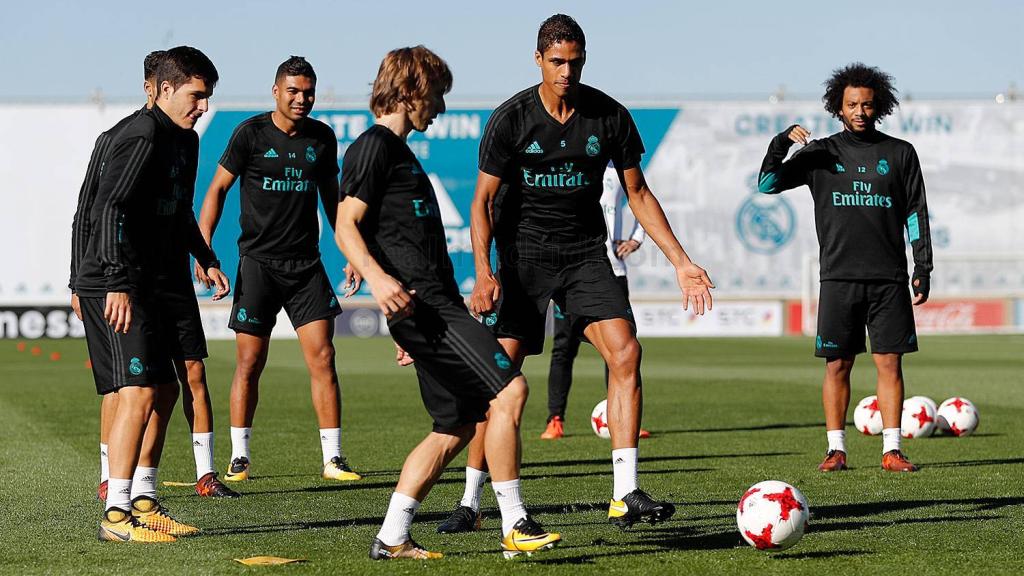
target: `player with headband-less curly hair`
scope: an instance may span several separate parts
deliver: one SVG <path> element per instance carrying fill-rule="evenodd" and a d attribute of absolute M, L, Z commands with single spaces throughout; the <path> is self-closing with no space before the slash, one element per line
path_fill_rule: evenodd
<path fill-rule="evenodd" d="M 837 118 L 842 118 L 841 114 L 844 92 L 847 87 L 862 88 L 870 88 L 874 93 L 875 120 L 878 121 L 892 113 L 899 104 L 897 91 L 893 85 L 893 77 L 879 69 L 857 62 L 835 70 L 830 78 L 824 83 L 825 93 L 822 98 L 825 110 Z"/>

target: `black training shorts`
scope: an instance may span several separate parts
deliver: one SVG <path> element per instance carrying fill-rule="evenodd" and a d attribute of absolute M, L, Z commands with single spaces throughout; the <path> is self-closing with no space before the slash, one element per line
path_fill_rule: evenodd
<path fill-rule="evenodd" d="M 183 287 L 179 289 L 156 288 L 154 300 L 158 303 L 158 311 L 163 337 L 169 353 L 174 360 L 201 360 L 208 357 L 207 345 L 197 299 L 193 290 Z"/>
<path fill-rule="evenodd" d="M 283 260 L 255 259 L 249 256 L 241 256 L 236 277 L 234 299 L 229 326 L 233 331 L 262 336 L 269 335 L 275 325 L 278 312 L 284 307 L 294 329 L 314 321 L 333 318 L 342 312 L 330 280 L 319 258 L 311 259 Z"/>
<path fill-rule="evenodd" d="M 549 258 L 504 258 L 499 268 L 499 275 L 502 297 L 493 329 L 496 337 L 517 339 L 522 342 L 528 354 L 539 354 L 543 351 L 545 323 L 548 306 L 552 300 L 572 323 L 572 334 L 579 336 L 588 324 L 597 321 L 619 318 L 635 323 L 629 302 L 614 274 L 603 244 L 599 248 L 583 252 L 574 257 Z"/>
<path fill-rule="evenodd" d="M 903 354 L 918 351 L 916 329 L 909 287 L 905 283 L 882 281 L 845 281 L 830 280 L 821 282 L 817 316 L 817 335 L 814 355 L 825 358 L 850 357 L 866 351 L 865 340 L 865 327 L 870 338 L 872 353 L 882 354 L 891 353 Z"/>
<path fill-rule="evenodd" d="M 132 318 L 128 333 L 115 333 L 104 317 L 106 297 L 79 297 L 88 350 L 96 387 L 97 393 L 103 395 L 128 386 L 154 386 L 175 380 L 175 374 L 170 355 L 165 343 L 166 335 L 156 308 L 157 303 L 150 298 L 133 297 L 131 303 Z"/>
<path fill-rule="evenodd" d="M 417 300 L 413 315 L 389 324 L 391 337 L 414 358 L 423 402 L 434 421 L 434 430 L 439 432 L 450 431 L 465 425 L 485 421 L 490 402 L 512 380 L 520 374 L 496 339 L 486 327 L 472 317 L 462 302 L 454 302 L 436 307 Z"/>

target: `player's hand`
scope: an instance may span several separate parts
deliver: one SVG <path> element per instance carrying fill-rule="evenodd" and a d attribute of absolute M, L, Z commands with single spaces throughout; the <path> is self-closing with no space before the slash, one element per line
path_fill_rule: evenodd
<path fill-rule="evenodd" d="M 710 289 L 716 288 L 704 269 L 691 262 L 676 270 L 677 280 L 683 296 L 683 310 L 688 310 L 692 302 L 694 314 L 703 315 L 705 310 L 712 310 L 713 304 Z"/>
<path fill-rule="evenodd" d="M 342 288 L 345 290 L 344 297 L 348 298 L 358 292 L 361 286 L 363 279 L 360 273 L 349 262 L 344 268 L 345 282 Z"/>
<path fill-rule="evenodd" d="M 916 306 L 924 303 L 929 299 L 930 285 L 930 276 L 919 276 L 915 274 L 912 284 L 914 296 L 913 303 Z"/>
<path fill-rule="evenodd" d="M 370 283 L 371 292 L 380 309 L 389 320 L 399 320 L 412 314 L 415 304 L 413 298 L 415 291 L 409 291 L 399 282 L 389 275 L 383 274 L 380 278 Z"/>
<path fill-rule="evenodd" d="M 478 277 L 470 298 L 470 311 L 478 316 L 482 316 L 493 311 L 501 295 L 501 288 L 499 283 L 492 273 L 485 276 Z"/>
<path fill-rule="evenodd" d="M 194 264 L 194 274 L 198 282 L 203 285 L 206 289 L 210 289 L 213 284 L 213 282 L 206 272 L 197 260 Z"/>
<path fill-rule="evenodd" d="M 114 328 L 115 333 L 122 332 L 127 334 L 131 324 L 132 317 L 131 302 L 128 293 L 122 292 L 108 292 L 106 295 L 105 304 L 104 317 L 110 326 Z"/>
<path fill-rule="evenodd" d="M 636 251 L 641 245 L 638 241 L 632 239 L 628 240 L 617 240 L 613 242 L 615 254 L 618 259 L 623 260 L 630 254 Z"/>
<path fill-rule="evenodd" d="M 207 272 L 208 282 L 212 283 L 216 288 L 215 292 L 212 297 L 212 301 L 216 301 L 220 300 L 230 293 L 230 283 L 227 277 L 220 269 L 211 267 Z M 207 285 L 207 289 L 211 286 Z"/>
<path fill-rule="evenodd" d="M 810 132 L 799 125 L 794 125 L 788 134 L 788 138 L 794 142 L 804 145 L 808 145 L 810 134 Z"/>
<path fill-rule="evenodd" d="M 83 320 L 83 316 L 81 310 L 80 301 L 79 297 L 76 293 L 72 293 L 71 298 L 71 306 L 75 314 L 79 320 Z"/>
<path fill-rule="evenodd" d="M 395 343 L 396 353 L 396 363 L 401 367 L 409 366 L 414 363 L 414 360 L 399 344 Z"/>

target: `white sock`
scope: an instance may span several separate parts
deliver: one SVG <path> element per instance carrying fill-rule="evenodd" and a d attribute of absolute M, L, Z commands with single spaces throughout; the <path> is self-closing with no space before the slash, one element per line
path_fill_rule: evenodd
<path fill-rule="evenodd" d="M 901 440 L 901 428 L 887 428 L 882 430 L 883 443 L 882 454 L 894 450 L 900 450 Z"/>
<path fill-rule="evenodd" d="M 471 508 L 475 511 L 479 513 L 480 503 L 480 499 L 482 488 L 488 476 L 488 472 L 479 470 L 468 465 L 466 468 L 466 480 L 465 491 L 459 505 Z"/>
<path fill-rule="evenodd" d="M 100 479 L 101 483 L 108 480 L 109 476 L 108 444 L 100 443 L 100 454 L 101 474 Z"/>
<path fill-rule="evenodd" d="M 409 532 L 414 517 L 421 503 L 408 496 L 396 492 L 392 495 L 383 524 L 376 537 L 388 546 L 396 546 L 410 539 Z"/>
<path fill-rule="evenodd" d="M 831 452 L 832 450 L 846 452 L 845 441 L 845 430 L 841 429 L 839 430 L 827 430 L 828 451 Z"/>
<path fill-rule="evenodd" d="M 614 484 L 613 491 L 613 499 L 620 500 L 626 495 L 638 488 L 637 471 L 638 448 L 624 448 L 620 449 L 612 450 Z"/>
<path fill-rule="evenodd" d="M 157 475 L 158 469 L 155 467 L 147 467 L 137 466 L 131 484 L 130 499 L 133 500 L 138 497 L 145 496 L 156 499 L 157 485 Z"/>
<path fill-rule="evenodd" d="M 108 489 L 105 509 L 108 510 L 115 507 L 130 513 L 131 507 L 130 503 L 131 497 L 132 479 L 108 478 Z"/>
<path fill-rule="evenodd" d="M 333 458 L 341 456 L 341 428 L 330 428 L 328 429 L 320 429 L 320 438 L 323 461 L 324 464 L 330 462 Z"/>
<path fill-rule="evenodd" d="M 212 431 L 205 433 L 193 433 L 192 438 L 197 480 L 210 473 L 215 472 L 213 455 L 214 451 L 214 435 Z"/>
<path fill-rule="evenodd" d="M 249 441 L 252 434 L 252 427 L 231 427 L 230 429 L 230 433 L 232 444 L 232 460 L 237 458 L 244 457 L 251 461 L 249 446 Z"/>
<path fill-rule="evenodd" d="M 526 517 L 527 513 L 520 494 L 520 479 L 516 479 L 503 482 L 492 482 L 492 486 L 498 503 L 502 518 L 502 532 L 503 536 L 508 534 L 519 520 Z"/>

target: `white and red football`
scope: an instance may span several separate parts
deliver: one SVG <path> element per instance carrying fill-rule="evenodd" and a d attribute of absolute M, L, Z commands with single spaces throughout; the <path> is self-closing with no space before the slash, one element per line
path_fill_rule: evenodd
<path fill-rule="evenodd" d="M 977 429 L 979 422 L 979 414 L 975 406 L 968 399 L 960 397 L 954 397 L 946 400 L 939 406 L 936 419 L 939 427 L 943 430 L 957 437 L 970 435 Z"/>
<path fill-rule="evenodd" d="M 921 395 L 917 395 L 910 398 L 912 400 L 916 400 L 914 399 L 920 400 L 931 406 L 933 412 L 937 414 L 938 409 L 938 405 L 932 398 L 925 396 Z"/>
<path fill-rule="evenodd" d="M 881 433 L 883 428 L 883 423 L 878 403 L 877 396 L 873 395 L 860 400 L 854 411 L 854 422 L 857 429 L 865 435 L 877 435 Z"/>
<path fill-rule="evenodd" d="M 746 542 L 759 550 L 777 551 L 786 549 L 796 544 L 802 537 L 808 524 L 809 510 L 806 499 L 798 489 L 784 482 L 778 481 L 764 481 L 756 484 L 748 489 L 739 502 L 737 512 L 737 525 L 740 533 Z"/>
<path fill-rule="evenodd" d="M 936 430 L 936 411 L 922 397 L 912 397 L 904 401 L 901 422 L 901 433 L 904 438 L 915 438 L 931 436 Z"/>
<path fill-rule="evenodd" d="M 597 436 L 606 439 L 611 439 L 610 431 L 608 427 L 607 412 L 607 400 L 603 400 L 594 407 L 591 416 L 591 425 L 594 432 Z"/>

